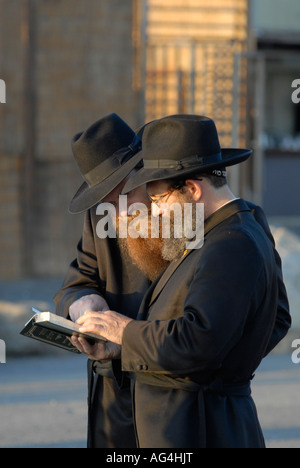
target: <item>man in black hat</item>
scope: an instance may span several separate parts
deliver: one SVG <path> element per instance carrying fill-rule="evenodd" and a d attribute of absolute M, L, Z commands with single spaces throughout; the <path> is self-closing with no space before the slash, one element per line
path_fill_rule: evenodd
<path fill-rule="evenodd" d="M 217 132 L 213 121 L 205 117 L 178 115 L 153 122 L 144 127 L 142 152 L 144 167 L 129 179 L 124 188 L 125 192 L 145 184 L 153 205 L 153 216 L 169 216 L 167 208 L 176 202 L 184 209 L 187 203 L 195 207 L 200 203 L 204 203 L 204 243 L 202 248 L 187 249 L 189 239 L 165 239 L 164 254 L 170 265 L 146 292 L 137 321 L 111 310 L 101 313 L 89 312 L 78 320 L 83 330 L 97 333 L 122 346 L 121 352 L 122 370 L 130 373 L 134 384 L 134 408 L 136 432 L 140 447 L 189 448 L 203 447 L 212 448 L 253 448 L 265 446 L 254 403 L 251 397 L 250 382 L 263 357 L 286 333 L 291 324 L 286 294 L 272 244 L 261 225 L 257 222 L 248 203 L 235 197 L 227 185 L 224 168 L 245 161 L 251 154 L 250 150 L 220 148 Z M 279 334 L 273 332 L 280 309 Z"/>
<path fill-rule="evenodd" d="M 149 280 L 133 263 L 115 238 L 97 238 L 97 225 L 101 217 L 97 215 L 97 204 L 103 200 L 116 206 L 116 214 L 118 215 L 118 197 L 129 176 L 140 162 L 142 157 L 138 154 L 141 147 L 141 140 L 126 123 L 116 114 L 111 114 L 96 122 L 83 132 L 76 135 L 72 141 L 73 153 L 84 181 L 70 204 L 70 213 L 77 213 L 86 211 L 84 220 L 83 233 L 77 248 L 77 258 L 71 263 L 62 287 L 55 297 L 58 315 L 69 316 L 74 322 L 87 310 L 106 310 L 112 308 L 120 311 L 126 316 L 135 318 L 144 294 L 149 284 Z M 89 403 L 88 446 L 106 448 L 119 447 L 136 448 L 135 434 L 132 421 L 131 398 L 128 383 L 125 379 L 120 383 L 116 379 L 119 361 L 110 359 L 115 353 L 119 354 L 119 347 L 110 343 L 102 349 L 97 361 L 88 361 L 89 383 Z M 128 204 L 138 201 L 149 202 L 144 191 L 139 188 L 128 195 Z M 160 272 L 167 264 L 158 259 L 156 266 Z"/>

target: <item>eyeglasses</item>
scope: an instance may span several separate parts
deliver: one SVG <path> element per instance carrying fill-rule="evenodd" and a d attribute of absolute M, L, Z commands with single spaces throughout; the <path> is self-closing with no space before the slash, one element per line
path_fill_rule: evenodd
<path fill-rule="evenodd" d="M 185 185 L 185 181 L 182 181 L 177 184 L 178 185 L 173 186 L 170 190 L 162 195 L 157 199 L 152 199 L 154 198 L 147 193 L 149 192 L 146 192 L 147 195 L 150 201 L 158 206 L 159 202 L 164 198 L 169 195 L 170 196 L 174 191 L 179 190 Z M 202 178 L 195 178 L 197 179 L 192 179 L 195 180 L 201 181 L 204 179 Z"/>
<path fill-rule="evenodd" d="M 156 204 L 158 207 L 159 202 L 164 198 L 169 195 L 169 196 L 176 190 L 173 188 L 167 192 L 159 197 L 158 199 L 152 199 L 154 198 L 147 193 L 149 192 L 146 192 L 148 197 L 151 202 Z"/>

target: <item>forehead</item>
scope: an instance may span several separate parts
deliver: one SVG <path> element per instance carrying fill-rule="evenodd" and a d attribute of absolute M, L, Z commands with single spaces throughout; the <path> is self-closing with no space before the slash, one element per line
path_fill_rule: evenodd
<path fill-rule="evenodd" d="M 167 191 L 168 189 L 169 191 L 170 183 L 168 180 L 160 180 L 162 181 L 157 181 L 151 182 L 147 184 L 147 192 L 151 195 L 159 194 Z"/>

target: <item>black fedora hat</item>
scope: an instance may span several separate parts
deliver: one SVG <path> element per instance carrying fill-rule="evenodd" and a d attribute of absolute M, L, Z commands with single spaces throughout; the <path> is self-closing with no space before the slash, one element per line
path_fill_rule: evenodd
<path fill-rule="evenodd" d="M 75 160 L 84 179 L 84 182 L 79 189 L 69 205 L 69 211 L 72 213 L 80 213 L 90 208 L 98 203 L 110 193 L 136 166 L 141 161 L 142 157 L 140 153 L 141 145 L 141 140 L 135 133 L 117 114 L 113 113 L 97 121 L 86 130 L 75 135 L 72 140 L 72 148 Z"/>
<path fill-rule="evenodd" d="M 146 183 L 158 180 L 178 178 L 201 173 L 207 173 L 243 162 L 248 159 L 253 150 L 232 148 L 221 149 L 217 131 L 214 121 L 207 117 L 187 114 L 166 117 L 146 124 L 140 133 L 142 134 L 142 146 L 141 155 L 145 166 L 129 179 L 123 189 L 122 193 L 127 193 L 137 187 Z"/>

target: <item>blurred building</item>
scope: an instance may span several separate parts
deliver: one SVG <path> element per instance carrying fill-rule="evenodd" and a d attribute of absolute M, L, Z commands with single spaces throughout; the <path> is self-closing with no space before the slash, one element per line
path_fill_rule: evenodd
<path fill-rule="evenodd" d="M 231 185 L 236 193 L 264 206 L 267 214 L 277 216 L 300 216 L 300 204 L 298 174 L 300 166 L 300 106 L 292 102 L 293 81 L 300 78 L 300 5 L 299 0 L 210 0 L 146 0 L 144 4 L 145 83 L 145 107 L 147 120 L 167 114 L 182 112 L 203 114 L 213 117 L 217 124 L 222 146 L 249 146 L 255 150 L 253 158 L 247 164 L 230 169 L 229 174 Z"/>
<path fill-rule="evenodd" d="M 144 79 L 146 120 L 176 113 L 192 113 L 206 115 L 216 120 L 222 147 L 245 146 L 247 141 L 247 62 L 246 55 L 249 49 L 249 0 L 177 0 L 144 0 L 143 5 L 143 33 L 142 42 L 144 46 L 145 74 Z M 241 177 L 237 170 L 230 170 L 230 180 L 233 189 L 240 192 Z"/>
<path fill-rule="evenodd" d="M 71 137 L 105 114 L 116 112 L 134 127 L 152 119 L 175 113 L 189 113 L 206 114 L 216 121 L 223 146 L 250 146 L 256 150 L 251 162 L 230 170 L 230 181 L 236 193 L 262 204 L 270 215 L 295 216 L 300 214 L 297 176 L 300 163 L 300 106 L 292 102 L 292 81 L 300 77 L 300 3 L 296 0 L 161 0 L 0 0 L 0 78 L 6 83 L 6 104 L 0 104 L 0 247 L 1 251 L 0 278 L 14 278 L 22 276 L 62 276 L 75 254 L 75 247 L 81 233 L 82 215 L 70 216 L 67 211 L 68 204 L 81 181 L 73 160 L 70 147 Z"/>
<path fill-rule="evenodd" d="M 70 143 L 74 134 L 85 129 L 93 122 L 111 112 L 117 112 L 134 127 L 141 121 L 140 113 L 139 93 L 133 86 L 133 9 L 131 0 L 20 0 L 0 0 L 0 78 L 6 82 L 6 104 L 0 104 L 0 247 L 1 253 L 0 278 L 13 278 L 23 276 L 51 276 L 63 274 L 68 264 L 74 257 L 82 226 L 82 216 L 68 215 L 68 204 L 82 180 L 73 160 Z"/>
<path fill-rule="evenodd" d="M 262 202 L 266 211 L 269 215 L 282 216 L 300 216 L 300 195 L 298 177 L 300 166 L 300 105 L 293 102 L 292 95 L 295 90 L 292 86 L 294 81 L 300 78 L 300 4 L 298 0 L 252 0 L 250 16 L 250 35 L 253 53 L 249 58 L 249 63 L 253 97 L 253 111 L 249 116 L 253 123 L 254 146 L 256 150 L 257 169 L 261 175 L 256 190 L 259 198 Z"/>

